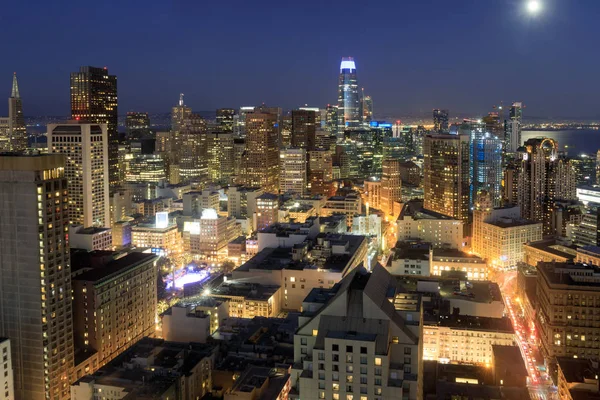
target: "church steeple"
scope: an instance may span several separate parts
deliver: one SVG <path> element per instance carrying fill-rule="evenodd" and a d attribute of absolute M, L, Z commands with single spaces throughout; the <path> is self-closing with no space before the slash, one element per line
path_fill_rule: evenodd
<path fill-rule="evenodd" d="M 11 94 L 11 98 L 20 98 L 19 90 L 18 85 L 16 73 L 15 71 L 13 74 L 12 90 Z"/>

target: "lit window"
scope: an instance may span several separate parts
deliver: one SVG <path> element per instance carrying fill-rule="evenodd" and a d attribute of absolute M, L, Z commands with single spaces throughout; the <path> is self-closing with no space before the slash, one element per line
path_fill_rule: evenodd
<path fill-rule="evenodd" d="M 375 360 L 375 365 L 377 366 L 381 366 L 382 364 L 382 359 L 378 357 L 376 357 Z"/>

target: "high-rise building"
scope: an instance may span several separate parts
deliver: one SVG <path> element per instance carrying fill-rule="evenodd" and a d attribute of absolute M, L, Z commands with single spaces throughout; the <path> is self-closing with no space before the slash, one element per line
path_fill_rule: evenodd
<path fill-rule="evenodd" d="M 65 175 L 69 183 L 69 202 L 68 213 L 71 223 L 85 226 L 110 227 L 109 174 L 108 146 L 109 142 L 106 124 L 89 123 L 78 121 L 70 121 L 63 124 L 50 124 L 47 129 L 48 147 L 48 152 L 66 155 Z"/>
<path fill-rule="evenodd" d="M 505 142 L 506 152 L 515 153 L 521 145 L 521 136 L 522 114 L 522 109 L 523 107 L 521 102 L 514 102 L 509 111 L 509 119 L 505 123 Z"/>
<path fill-rule="evenodd" d="M 338 137 L 339 133 L 339 110 L 338 106 L 334 105 L 330 105 L 328 104 L 326 108 L 325 121 L 325 129 L 332 135 Z M 343 134 L 343 129 L 342 132 Z"/>
<path fill-rule="evenodd" d="M 373 119 L 373 102 L 371 96 L 365 96 L 364 91 L 364 89 L 362 89 L 361 104 L 361 118 L 362 122 L 370 123 Z"/>
<path fill-rule="evenodd" d="M 234 140 L 232 132 L 219 132 L 206 133 L 208 164 L 208 177 L 210 181 L 215 182 L 223 183 L 225 184 L 230 183 L 231 178 L 234 173 Z"/>
<path fill-rule="evenodd" d="M 252 106 L 243 106 L 242 108 L 241 106 L 237 115 L 237 122 L 234 128 L 234 132 L 236 137 L 245 138 L 246 136 L 246 127 L 245 129 L 246 121 L 246 117 L 248 113 L 253 113 L 256 107 Z"/>
<path fill-rule="evenodd" d="M 150 120 L 147 112 L 127 112 L 126 119 L 126 134 L 128 138 L 140 138 L 146 136 L 150 134 Z"/>
<path fill-rule="evenodd" d="M 469 135 L 453 135 L 441 134 L 439 135 L 426 135 L 424 142 L 424 208 L 447 216 L 467 222 L 469 218 L 469 196 L 470 192 L 469 181 L 470 164 L 469 151 Z"/>
<path fill-rule="evenodd" d="M 216 116 L 217 124 L 219 128 L 220 132 L 227 133 L 233 133 L 234 129 L 234 122 L 235 110 L 230 108 L 222 108 L 216 110 Z"/>
<path fill-rule="evenodd" d="M 26 149 L 28 145 L 27 141 L 28 141 L 23 111 L 22 100 L 20 96 L 16 73 L 14 73 L 13 77 L 11 95 L 8 101 L 9 109 L 8 131 L 10 135 L 10 151 L 20 152 Z"/>
<path fill-rule="evenodd" d="M 289 148 L 280 150 L 280 167 L 279 190 L 280 193 L 285 193 L 296 194 L 301 196 L 305 195 L 307 186 L 307 151 L 303 148 Z"/>
<path fill-rule="evenodd" d="M 58 399 L 69 399 L 69 373 L 74 364 L 71 309 L 71 279 L 69 247 L 67 238 L 69 225 L 67 180 L 65 174 L 65 155 L 52 154 L 34 156 L 0 155 L 0 241 L 2 248 L 0 291 L 0 336 L 9 338 L 11 342 L 15 392 L 14 398 L 35 400 Z"/>
<path fill-rule="evenodd" d="M 297 148 L 303 148 L 309 151 L 315 148 L 316 124 L 316 113 L 311 110 L 292 110 L 292 117 L 291 146 Z"/>
<path fill-rule="evenodd" d="M 264 193 L 256 198 L 256 210 L 255 214 L 256 218 L 256 230 L 259 231 L 266 228 L 271 225 L 278 222 L 279 202 L 279 198 L 277 195 L 270 193 Z"/>
<path fill-rule="evenodd" d="M 552 234 L 552 213 L 557 200 L 576 200 L 576 174 L 569 160 L 558 155 L 558 142 L 549 138 L 534 138 L 526 141 L 524 145 L 524 151 L 518 154 L 519 160 L 517 167 L 517 202 L 521 209 L 522 217 L 538 222 L 542 222 L 544 227 L 544 234 Z"/>
<path fill-rule="evenodd" d="M 247 186 L 257 186 L 268 192 L 278 192 L 279 188 L 278 180 L 279 176 L 278 119 L 278 115 L 273 113 L 258 112 L 247 114 L 245 126 L 246 130 L 246 149 L 242 155 L 241 176 L 240 181 Z"/>
<path fill-rule="evenodd" d="M 491 195 L 494 207 L 500 207 L 502 200 L 502 181 L 503 177 L 502 164 L 502 140 L 488 131 L 485 123 L 477 121 L 466 120 L 461 127 L 469 133 L 470 137 L 471 169 L 471 185 L 470 204 L 474 204 L 477 194 L 484 191 Z"/>
<path fill-rule="evenodd" d="M 308 177 L 310 185 L 310 194 L 315 195 L 320 195 L 328 197 L 333 195 L 332 156 L 330 151 L 326 150 L 313 150 L 308 153 L 309 158 L 308 165 Z"/>
<path fill-rule="evenodd" d="M 75 346 L 81 350 L 92 353 L 97 359 L 97 369 L 109 362 L 145 336 L 153 336 L 155 329 L 157 294 L 157 275 L 156 256 L 152 254 L 134 252 L 92 268 L 87 268 L 72 277 L 73 299 L 73 325 Z M 118 287 L 127 281 L 126 288 L 119 290 L 106 289 Z"/>
<path fill-rule="evenodd" d="M 440 133 L 445 133 L 449 131 L 449 111 L 445 109 L 433 109 L 433 115 L 434 131 Z"/>
<path fill-rule="evenodd" d="M 360 111 L 360 104 L 357 81 L 356 66 L 353 57 L 343 57 L 340 66 L 340 71 L 338 83 L 338 107 L 339 111 L 338 122 L 342 130 L 347 126 L 357 126 L 361 120 Z"/>
<path fill-rule="evenodd" d="M 117 76 L 109 75 L 107 67 L 99 68 L 88 66 L 80 67 L 80 72 L 73 72 L 70 77 L 71 103 L 71 119 L 94 123 L 107 125 L 108 139 L 108 171 L 109 185 L 119 184 L 118 161 L 118 146 L 119 142 L 118 127 L 117 90 Z"/>
<path fill-rule="evenodd" d="M 207 181 L 208 177 L 208 168 L 206 122 L 200 115 L 191 113 L 182 122 L 179 128 L 178 140 L 179 144 L 176 158 L 178 159 L 180 182 L 198 182 L 203 183 Z"/>
<path fill-rule="evenodd" d="M 399 205 L 402 201 L 401 180 L 401 160 L 388 158 L 383 160 L 382 165 L 381 190 L 381 210 L 388 215 L 397 215 L 394 211 L 394 205 L 398 203 L 398 213 L 399 211 Z"/>

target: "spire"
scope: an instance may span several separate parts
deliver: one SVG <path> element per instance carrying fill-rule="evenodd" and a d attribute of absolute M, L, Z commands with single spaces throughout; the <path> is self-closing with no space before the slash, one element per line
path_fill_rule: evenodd
<path fill-rule="evenodd" d="M 17 79 L 16 72 L 14 72 L 13 75 L 12 87 L 11 98 L 20 98 Z"/>
<path fill-rule="evenodd" d="M 179 106 L 184 106 L 184 94 L 182 93 L 180 93 L 179 104 Z"/>

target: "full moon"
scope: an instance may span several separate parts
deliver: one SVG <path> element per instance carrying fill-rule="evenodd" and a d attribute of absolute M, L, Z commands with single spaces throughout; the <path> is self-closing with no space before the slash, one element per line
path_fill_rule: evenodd
<path fill-rule="evenodd" d="M 534 15 L 538 13 L 541 9 L 541 3 L 537 0 L 529 0 L 526 5 L 528 13 Z"/>

